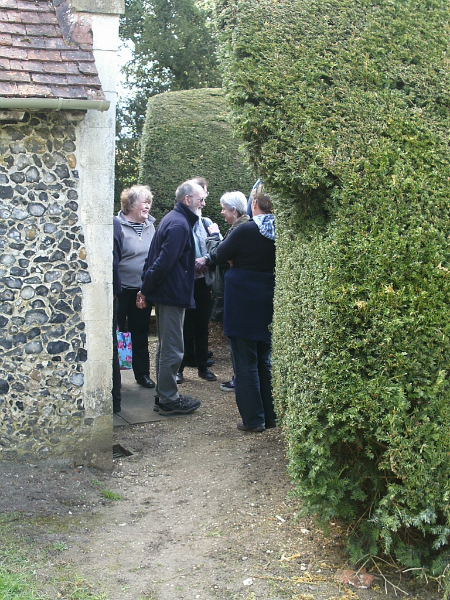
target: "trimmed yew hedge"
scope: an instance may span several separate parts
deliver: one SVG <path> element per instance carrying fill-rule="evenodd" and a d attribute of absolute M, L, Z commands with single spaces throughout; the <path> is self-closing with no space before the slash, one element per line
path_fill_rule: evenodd
<path fill-rule="evenodd" d="M 307 510 L 328 518 L 343 517 L 354 524 L 349 545 L 354 559 L 385 552 L 409 567 L 428 566 L 434 574 L 440 574 L 449 562 L 450 510 L 450 389 L 448 377 L 450 362 L 450 119 L 449 32 L 443 25 L 449 22 L 449 4 L 443 0 L 316 0 L 218 0 L 217 13 L 226 91 L 233 123 L 253 167 L 274 191 L 277 226 L 277 278 L 273 332 L 273 379 L 278 413 L 286 436 L 290 473 Z"/>
<path fill-rule="evenodd" d="M 196 176 L 202 176 L 208 181 L 209 196 L 202 214 L 209 217 L 222 228 L 224 223 L 219 200 L 224 192 L 238 190 L 248 196 L 256 178 L 244 162 L 243 155 L 239 153 L 239 140 L 233 137 L 232 129 L 228 123 L 225 98 L 221 89 L 209 88 L 175 92 L 168 92 L 151 97 L 149 101 L 143 135 L 141 139 L 141 156 L 139 180 L 141 184 L 149 185 L 154 195 L 151 213 L 159 221 L 174 206 L 175 190 L 181 182 Z"/>

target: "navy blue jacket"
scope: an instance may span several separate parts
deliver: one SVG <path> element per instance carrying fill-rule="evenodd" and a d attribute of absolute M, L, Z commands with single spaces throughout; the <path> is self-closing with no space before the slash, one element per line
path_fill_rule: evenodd
<path fill-rule="evenodd" d="M 186 308 L 196 308 L 193 294 L 194 286 L 195 260 L 195 245 L 193 237 L 193 227 L 199 218 L 184 203 L 177 203 L 174 208 L 161 221 L 157 229 L 150 246 L 148 256 L 144 266 L 142 291 L 148 303 L 161 304 Z"/>
<path fill-rule="evenodd" d="M 273 302 L 275 282 L 275 277 L 274 273 L 259 271 L 251 271 L 232 267 L 225 273 L 224 318 L 224 335 L 255 341 L 271 342 L 270 326 L 273 318 Z"/>
<path fill-rule="evenodd" d="M 273 303 L 275 280 L 275 242 L 261 234 L 258 226 L 252 219 L 232 231 L 217 247 L 216 257 L 218 262 L 232 261 L 232 266 L 225 275 L 224 312 L 224 332 L 227 336 L 270 343 L 271 339 L 270 326 L 273 315 Z"/>

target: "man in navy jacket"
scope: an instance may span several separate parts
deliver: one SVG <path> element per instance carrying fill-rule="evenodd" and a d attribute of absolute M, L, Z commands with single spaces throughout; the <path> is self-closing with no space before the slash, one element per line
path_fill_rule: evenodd
<path fill-rule="evenodd" d="M 205 202 L 205 192 L 200 186 L 191 181 L 186 181 L 176 189 L 176 206 L 161 220 L 151 244 L 146 262 L 144 266 L 143 283 L 137 298 L 137 306 L 142 309 L 149 303 L 155 304 L 158 338 L 156 357 L 156 398 L 155 407 L 162 415 L 181 414 L 190 414 L 200 406 L 200 401 L 189 396 L 179 396 L 176 378 L 184 353 L 183 334 L 183 321 L 186 308 L 195 308 L 194 296 L 195 246 L 193 235 L 193 228 L 197 221 Z"/>

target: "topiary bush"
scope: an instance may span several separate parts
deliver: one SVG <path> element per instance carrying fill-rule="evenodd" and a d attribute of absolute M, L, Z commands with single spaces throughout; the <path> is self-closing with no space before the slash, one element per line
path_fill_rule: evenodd
<path fill-rule="evenodd" d="M 203 215 L 209 217 L 222 228 L 224 223 L 219 200 L 222 194 L 227 191 L 241 190 L 247 196 L 256 178 L 251 172 L 239 151 L 239 141 L 234 136 L 231 128 L 227 121 L 225 97 L 220 89 L 211 88 L 176 92 L 168 92 L 150 98 L 141 143 L 141 155 L 139 179 L 141 184 L 149 185 L 154 194 L 151 214 L 159 220 L 173 207 L 176 187 L 185 180 L 200 175 L 207 180 L 209 195 Z"/>
<path fill-rule="evenodd" d="M 448 375 L 450 362 L 450 138 L 450 81 L 449 68 L 448 3 L 441 0 L 364 1 L 360 0 L 217 0 L 217 14 L 225 89 L 233 123 L 253 167 L 274 191 L 277 226 L 277 278 L 273 332 L 273 380 L 277 406 L 287 440 L 289 470 L 306 509 L 326 518 L 344 517 L 354 524 L 349 544 L 354 560 L 368 554 L 390 554 L 407 567 L 427 566 L 437 576 L 449 562 L 450 394 Z"/>

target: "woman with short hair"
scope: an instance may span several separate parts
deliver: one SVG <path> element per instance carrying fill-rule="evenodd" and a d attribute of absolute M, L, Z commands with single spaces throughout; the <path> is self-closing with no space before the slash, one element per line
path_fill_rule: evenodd
<path fill-rule="evenodd" d="M 271 383 L 271 336 L 270 329 L 273 313 L 273 300 L 275 280 L 275 224 L 270 197 L 266 194 L 256 193 L 252 202 L 253 219 L 241 225 L 230 233 L 217 247 L 216 259 L 220 263 L 230 261 L 232 265 L 225 276 L 224 319 L 224 331 L 230 342 L 235 378 L 235 387 L 236 401 L 242 420 L 236 425 L 239 430 L 250 432 L 261 432 L 276 425 Z"/>
<path fill-rule="evenodd" d="M 212 263 L 216 265 L 215 278 L 212 287 L 213 303 L 210 320 L 221 322 L 223 321 L 224 304 L 224 280 L 225 274 L 230 267 L 229 263 L 217 264 L 217 249 L 221 241 L 218 228 L 213 228 L 209 227 L 210 236 L 206 241 L 209 256 Z M 246 210 L 247 200 L 244 194 L 238 190 L 231 192 L 226 192 L 220 199 L 220 203 L 222 207 L 221 213 L 227 223 L 231 225 L 225 237 L 225 238 L 238 226 L 248 221 L 250 217 L 245 214 Z M 221 383 L 220 390 L 234 393 L 234 376 L 229 380 Z"/>
<path fill-rule="evenodd" d="M 243 215 L 245 214 L 246 210 L 247 199 L 241 191 L 225 192 L 220 199 L 220 203 L 222 207 L 222 214 L 226 222 L 233 224 Z M 232 217 L 227 213 L 232 213 Z"/>
<path fill-rule="evenodd" d="M 155 384 L 150 377 L 150 366 L 148 346 L 148 336 L 151 306 L 144 309 L 136 308 L 136 298 L 142 284 L 142 274 L 144 265 L 155 230 L 154 224 L 155 218 L 148 214 L 152 204 L 153 196 L 148 186 L 136 185 L 122 191 L 121 198 L 122 209 L 118 215 L 122 228 L 123 236 L 123 246 L 121 260 L 119 264 L 119 272 L 123 289 L 119 295 L 118 320 L 119 330 L 124 331 L 127 322 L 132 342 L 132 366 L 135 378 L 138 384 L 148 388 L 154 388 Z"/>
<path fill-rule="evenodd" d="M 224 299 L 224 276 L 229 267 L 229 263 L 218 264 L 217 257 L 217 249 L 222 240 L 221 240 L 218 227 L 208 227 L 209 236 L 206 240 L 208 255 L 210 262 L 216 265 L 215 277 L 212 288 L 213 298 L 213 305 L 211 313 L 211 320 L 216 321 L 223 321 Z M 244 194 L 238 190 L 231 192 L 226 192 L 220 199 L 220 203 L 222 207 L 221 213 L 227 223 L 231 225 L 224 239 L 238 226 L 248 221 L 249 217 L 245 214 L 246 210 L 247 200 Z"/>

